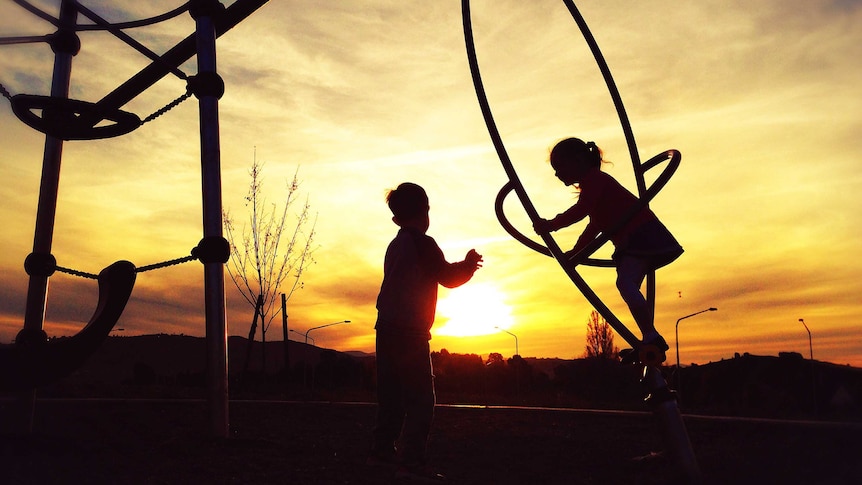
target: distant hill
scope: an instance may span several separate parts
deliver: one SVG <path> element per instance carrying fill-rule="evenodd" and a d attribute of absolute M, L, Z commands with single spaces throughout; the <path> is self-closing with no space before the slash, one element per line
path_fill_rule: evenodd
<path fill-rule="evenodd" d="M 525 357 L 524 360 L 533 368 L 544 373 L 550 377 L 554 375 L 554 370 L 561 365 L 567 362 L 572 362 L 572 360 L 557 358 L 545 358 Z"/>
<path fill-rule="evenodd" d="M 82 366 L 65 379 L 42 389 L 39 394 L 46 396 L 73 396 L 77 397 L 113 395 L 129 391 L 117 389 L 121 386 L 135 385 L 139 388 L 143 385 L 199 387 L 203 385 L 206 366 L 206 338 L 181 335 L 155 334 L 128 337 L 124 336 L 109 336 L 96 352 Z M 316 366 L 321 360 L 321 355 L 335 353 L 335 351 L 289 340 L 286 348 L 283 341 L 267 342 L 265 354 L 262 345 L 258 340 L 249 348 L 248 339 L 232 335 L 228 340 L 229 373 L 233 379 L 243 373 L 260 374 L 266 361 L 267 374 L 276 374 L 284 369 L 284 358 L 286 349 L 292 366 L 304 363 L 308 366 Z M 346 358 L 361 360 L 368 358 L 367 354 L 356 352 Z"/>
<path fill-rule="evenodd" d="M 375 354 L 371 353 L 368 353 L 360 351 L 345 351 L 343 353 L 352 357 L 363 359 L 366 358 L 373 358 Z"/>
<path fill-rule="evenodd" d="M 746 355 L 703 365 L 695 365 L 681 369 L 666 367 L 664 372 L 672 388 L 678 389 L 681 407 L 686 411 L 706 414 L 776 417 L 817 417 L 862 420 L 862 369 L 809 360 L 796 353 L 784 353 L 777 357 Z M 103 397 L 145 396 L 184 397 L 205 396 L 206 342 L 202 337 L 158 334 L 129 337 L 109 337 L 95 354 L 68 378 L 40 390 L 40 396 Z M 335 400 L 361 392 L 364 400 L 373 399 L 373 354 L 358 351 L 340 352 L 294 341 L 267 342 L 265 354 L 259 341 L 250 345 L 246 338 L 235 336 L 228 338 L 229 372 L 233 383 L 240 376 L 260 376 L 266 360 L 266 375 L 282 377 L 265 379 L 263 383 L 283 382 L 278 392 L 284 393 L 284 382 L 299 382 L 299 388 L 335 386 L 340 390 L 329 397 Z M 636 370 L 612 362 L 599 366 L 583 359 L 525 358 L 523 362 L 534 376 L 545 376 L 528 384 L 522 375 L 518 393 L 537 392 L 539 397 L 528 402 L 542 402 L 543 396 L 557 396 L 548 406 L 568 402 L 589 405 L 590 400 L 599 400 L 597 405 L 615 407 L 614 400 L 603 399 L 608 396 L 624 396 L 621 407 L 639 395 Z M 485 366 L 461 370 L 448 368 L 439 378 L 440 387 L 464 388 L 456 383 L 460 379 L 475 379 Z M 563 392 L 576 393 L 575 398 L 562 402 L 558 396 Z M 483 403 L 494 403 L 496 397 L 479 397 Z M 284 374 L 286 354 L 292 372 Z M 502 396 L 499 402 L 512 403 L 513 399 Z M 257 387 L 258 396 L 267 392 Z M 347 389 L 351 385 L 357 388 L 355 393 Z M 621 392 L 623 388 L 635 390 Z"/>
<path fill-rule="evenodd" d="M 862 420 L 862 369 L 805 359 L 799 353 L 783 353 L 777 356 L 738 355 L 731 359 L 683 368 L 680 375 L 679 392 L 683 408 L 696 409 L 710 414 L 733 415 L 743 414 L 757 416 L 784 417 L 815 416 Z M 678 375 L 672 375 L 671 383 L 676 384 Z"/>

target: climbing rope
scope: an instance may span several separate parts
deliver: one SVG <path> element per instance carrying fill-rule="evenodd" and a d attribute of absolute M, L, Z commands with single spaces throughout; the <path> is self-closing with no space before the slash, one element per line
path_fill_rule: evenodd
<path fill-rule="evenodd" d="M 166 261 L 135 268 L 135 273 L 141 273 L 177 265 L 198 259 L 198 257 L 194 255 L 190 255 Z M 92 279 L 98 279 L 98 275 L 96 274 L 86 272 L 64 267 L 58 265 L 54 267 L 56 271 L 74 276 Z"/>
<path fill-rule="evenodd" d="M 214 263 L 226 263 L 230 256 L 230 246 L 227 240 L 218 236 L 209 236 L 203 238 L 196 247 L 192 249 L 190 255 L 135 268 L 135 273 L 141 273 L 185 263 L 194 260 L 200 260 L 203 264 Z M 93 279 L 97 279 L 98 275 L 68 268 L 57 265 L 52 255 L 48 254 L 31 254 L 24 263 L 28 273 L 39 272 L 47 276 L 54 270 L 75 276 Z"/>
<path fill-rule="evenodd" d="M 136 273 L 141 273 L 158 269 L 165 268 L 171 266 L 177 265 L 194 260 L 198 259 L 198 257 L 194 255 L 190 255 L 188 256 L 182 257 L 158 263 L 148 265 L 140 267 L 136 269 Z"/>
<path fill-rule="evenodd" d="M 98 275 L 94 274 L 63 267 L 59 266 L 55 266 L 56 271 L 57 271 L 75 276 L 91 279 L 97 279 Z"/>
<path fill-rule="evenodd" d="M 141 125 L 149 122 L 166 113 L 186 100 L 192 96 L 193 92 L 189 89 L 185 93 L 163 107 L 148 116 L 141 121 Z"/>

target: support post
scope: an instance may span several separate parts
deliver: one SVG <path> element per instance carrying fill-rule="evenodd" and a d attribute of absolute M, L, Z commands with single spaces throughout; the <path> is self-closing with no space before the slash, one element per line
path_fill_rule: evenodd
<path fill-rule="evenodd" d="M 64 140 L 46 134 L 44 148 L 41 181 L 34 232 L 33 255 L 39 257 L 50 258 L 52 246 L 59 187 L 60 171 Z M 59 24 L 55 43 L 51 45 L 55 53 L 52 80 L 51 97 L 67 98 L 70 90 L 72 61 L 80 46 L 74 28 L 77 21 L 78 12 L 74 2 L 70 0 L 63 0 L 60 7 Z M 43 326 L 46 307 L 50 273 L 28 271 L 29 280 L 23 328 L 19 336 L 25 335 L 29 338 L 44 336 Z M 19 423 L 20 431 L 28 432 L 32 431 L 36 390 L 25 391 L 20 397 L 22 419 Z M 43 113 L 43 117 L 57 116 L 57 113 Z"/>
<path fill-rule="evenodd" d="M 198 69 L 198 84 L 195 94 L 199 101 L 204 238 L 223 238 L 218 101 L 224 91 L 216 67 L 216 32 L 212 17 L 216 10 L 223 6 L 216 0 L 193 0 L 191 9 L 196 25 L 196 46 Z M 227 325 L 226 321 L 224 275 L 224 263 L 217 261 L 204 262 L 204 279 L 207 356 L 207 395 L 211 433 L 216 437 L 229 438 Z"/>
<path fill-rule="evenodd" d="M 670 389 L 660 370 L 652 366 L 644 366 L 642 382 L 647 393 L 645 401 L 651 407 L 656 418 L 664 440 L 666 449 L 680 476 L 680 483 L 684 483 L 694 485 L 702 483 L 702 476 L 684 423 L 674 394 Z"/>

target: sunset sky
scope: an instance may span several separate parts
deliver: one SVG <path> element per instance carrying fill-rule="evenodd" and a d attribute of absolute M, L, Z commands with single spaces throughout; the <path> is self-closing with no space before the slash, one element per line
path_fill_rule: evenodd
<path fill-rule="evenodd" d="M 673 348 L 676 320 L 712 306 L 719 309 L 684 320 L 679 326 L 681 363 L 716 361 L 742 352 L 771 356 L 787 350 L 809 355 L 808 325 L 815 359 L 862 367 L 862 264 L 858 215 L 862 209 L 862 3 L 853 0 L 765 1 L 756 2 L 586 1 L 577 3 L 605 56 L 627 108 L 642 160 L 672 147 L 682 152 L 682 165 L 651 206 L 684 246 L 684 256 L 658 273 L 657 326 Z M 277 202 L 296 169 L 317 218 L 316 261 L 289 302 L 289 326 L 298 332 L 344 319 L 352 322 L 312 331 L 316 346 L 373 352 L 375 307 L 385 249 L 397 230 L 384 201 L 385 191 L 407 180 L 424 185 L 431 199 L 431 234 L 453 262 L 473 247 L 484 255 L 485 265 L 465 287 L 441 291 L 432 350 L 512 356 L 516 340 L 523 357 L 581 357 L 591 307 L 554 261 L 522 246 L 503 231 L 494 214 L 494 197 L 506 179 L 483 122 L 468 69 L 459 1 L 370 1 L 273 0 L 218 40 L 218 69 L 227 87 L 219 105 L 224 205 L 240 220 L 253 156 L 264 164 L 264 191 Z M 557 181 L 547 162 L 549 148 L 562 137 L 575 136 L 597 142 L 612 163 L 604 169 L 634 191 L 634 177 L 619 122 L 597 66 L 562 1 L 474 0 L 472 8 L 479 61 L 492 109 L 511 156 L 541 215 L 550 218 L 575 202 L 574 192 Z M 202 236 L 197 102 L 194 98 L 129 134 L 108 140 L 65 142 L 53 251 L 60 265 L 94 273 L 116 260 L 127 259 L 140 266 L 187 255 Z M 22 326 L 28 279 L 22 261 L 31 252 L 45 136 L 17 120 L 7 100 L 0 98 L 0 188 L 4 249 L 0 254 L 0 342 L 9 343 Z M 122 334 L 175 333 L 204 336 L 202 266 L 196 262 L 141 274 L 121 322 Z M 81 32 L 82 50 L 73 60 L 71 98 L 96 102 L 150 62 L 107 32 Z M 0 45 L 0 82 L 10 93 L 49 95 L 54 54 L 46 44 Z M 96 302 L 96 282 L 59 274 L 51 278 L 45 329 L 49 335 L 72 335 L 89 319 Z M 172 10 L 184 1 L 118 2 L 83 0 L 83 4 L 113 22 L 140 19 Z M 193 32 L 193 20 L 186 14 L 157 26 L 126 31 L 158 54 Z M 54 28 L 12 2 L 1 2 L 0 37 L 49 34 Z M 124 107 L 143 118 L 184 93 L 186 82 L 169 75 Z M 584 269 L 587 281 L 625 323 L 635 327 L 615 288 L 613 269 Z M 229 334 L 247 335 L 253 311 L 228 282 Z M 514 196 L 506 209 L 525 234 L 533 232 Z M 572 247 L 583 225 L 556 233 L 561 247 Z M 38 7 L 56 16 L 59 0 L 31 0 Z M 266 338 L 281 340 L 280 319 Z M 188 75 L 197 72 L 194 59 L 181 67 Z"/>

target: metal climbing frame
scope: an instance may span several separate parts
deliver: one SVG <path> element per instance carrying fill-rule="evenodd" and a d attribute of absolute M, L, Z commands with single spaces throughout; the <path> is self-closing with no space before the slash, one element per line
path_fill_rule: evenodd
<path fill-rule="evenodd" d="M 515 192 L 531 221 L 537 221 L 539 216 L 516 172 L 495 123 L 480 75 L 473 34 L 469 0 L 462 0 L 462 15 L 466 49 L 472 77 L 479 104 L 493 144 L 509 180 L 500 191 L 495 205 L 498 218 L 505 229 L 517 240 L 532 249 L 554 258 L 589 302 L 608 322 L 621 337 L 637 350 L 640 346 L 639 340 L 607 307 L 577 272 L 578 264 L 611 267 L 614 262 L 590 259 L 590 255 L 608 240 L 613 231 L 603 235 L 571 258 L 566 257 L 550 233 L 539 234 L 545 245 L 533 241 L 516 230 L 508 221 L 503 212 L 503 202 L 508 193 Z M 674 150 L 668 150 L 641 164 L 630 124 L 620 96 L 607 65 L 585 21 L 571 0 L 563 0 L 579 28 L 592 53 L 605 81 L 617 111 L 627 142 L 636 176 L 640 203 L 633 211 L 647 206 L 649 202 L 666 183 L 679 165 L 680 153 Z M 701 482 L 701 475 L 675 397 L 658 367 L 662 360 L 652 358 L 644 362 L 642 382 L 647 392 L 646 400 L 658 420 L 669 453 L 679 472 L 689 484 Z M 644 173 L 667 160 L 667 165 L 650 188 L 646 187 Z M 655 300 L 655 272 L 647 275 L 647 300 L 654 308 Z M 626 222 L 626 218 L 618 223 L 618 228 Z"/>
<path fill-rule="evenodd" d="M 36 261 L 32 268 L 50 268 L 51 255 L 63 144 L 66 139 L 91 139 L 122 135 L 138 127 L 143 122 L 136 116 L 119 109 L 169 73 L 178 75 L 178 66 L 197 54 L 198 74 L 189 80 L 189 91 L 199 99 L 203 213 L 203 236 L 197 257 L 204 265 L 208 385 L 211 432 L 218 437 L 229 436 L 227 370 L 227 336 L 224 287 L 224 264 L 230 256 L 222 234 L 222 213 L 218 103 L 225 87 L 216 70 L 216 39 L 260 8 L 267 0 L 238 0 L 226 9 L 218 0 L 192 0 L 178 9 L 150 20 L 154 22 L 166 19 L 188 9 L 195 21 L 195 32 L 162 55 L 153 54 L 124 34 L 120 29 L 145 24 L 136 22 L 110 26 L 75 0 L 61 0 L 59 18 L 54 19 L 22 0 L 18 4 L 54 24 L 58 32 L 42 38 L 25 41 L 50 41 L 55 55 L 50 97 L 28 96 L 9 96 L 13 109 L 22 121 L 46 134 L 32 254 L 27 258 Z M 80 12 L 128 44 L 151 58 L 150 64 L 95 104 L 69 99 L 72 62 L 80 47 L 77 20 Z M 49 277 L 54 270 L 28 271 L 30 277 L 22 333 L 26 335 L 42 335 Z M 103 297 L 123 305 L 108 305 L 113 311 L 96 313 L 93 318 L 103 324 L 112 316 L 111 328 L 118 319 L 128 297 L 124 291 L 101 291 L 103 280 L 100 275 L 100 309 Z M 32 426 L 35 392 L 30 392 L 29 399 L 26 429 Z M 113 284 L 124 279 L 113 271 L 104 277 L 104 284 Z M 144 120 L 152 119 L 187 97 L 188 93 Z M 33 113 L 41 109 L 41 117 Z"/>

